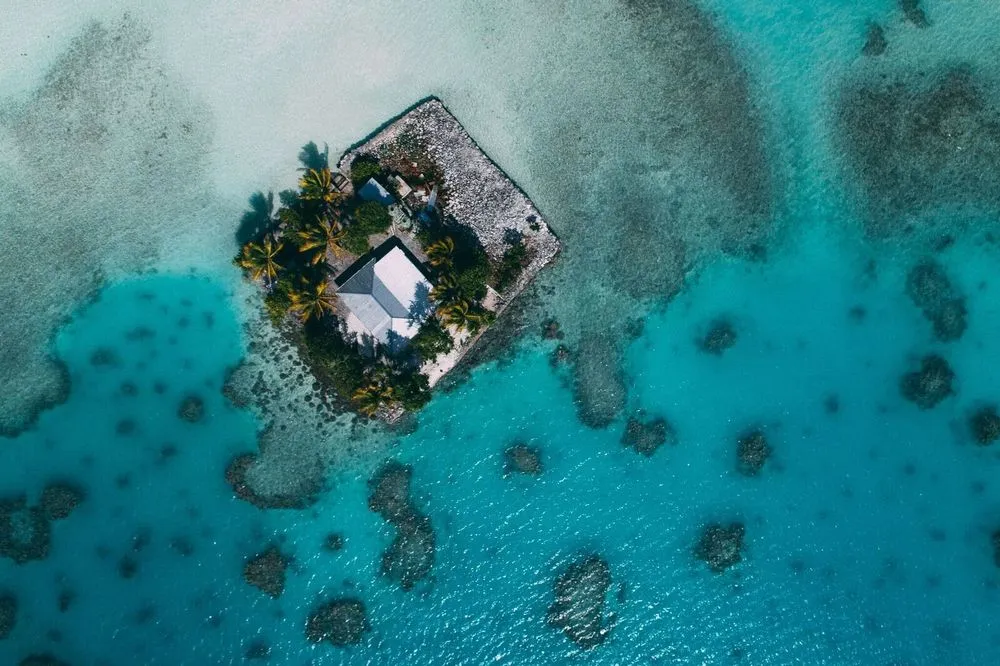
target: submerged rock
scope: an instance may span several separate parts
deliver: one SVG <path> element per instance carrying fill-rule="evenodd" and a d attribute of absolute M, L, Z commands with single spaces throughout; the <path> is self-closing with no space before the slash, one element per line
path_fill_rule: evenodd
<path fill-rule="evenodd" d="M 925 317 L 933 324 L 935 336 L 940 340 L 946 342 L 959 339 L 963 334 L 967 326 L 965 301 L 956 290 L 941 265 L 932 260 L 923 260 L 908 273 L 906 289 L 908 295 L 915 305 L 921 309 Z"/>
<path fill-rule="evenodd" d="M 988 70 L 954 66 L 948 69 L 880 72 L 866 70 L 843 87 L 837 99 L 837 113 L 840 120 L 838 134 L 848 164 L 853 170 L 869 233 L 880 238 L 906 236 L 921 240 L 954 232 L 956 225 L 1000 213 L 1000 163 L 996 157 L 1000 148 L 1000 112 L 995 102 L 996 85 L 983 75 Z M 939 214 L 942 209 L 955 210 L 946 215 Z"/>
<path fill-rule="evenodd" d="M 603 643 L 611 627 L 606 620 L 604 612 L 607 593 L 612 581 L 609 565 L 598 555 L 590 554 L 573 562 L 556 578 L 554 586 L 554 601 L 548 610 L 547 621 L 549 625 L 560 630 L 574 643 L 584 649 L 589 649 Z"/>
<path fill-rule="evenodd" d="M 436 549 L 436 537 L 429 518 L 414 512 L 407 519 L 396 523 L 397 533 L 389 547 L 382 555 L 381 564 L 381 574 L 398 584 L 404 590 L 410 590 L 420 581 L 428 577 L 434 564 Z"/>
<path fill-rule="evenodd" d="M 944 358 L 936 354 L 930 354 L 921 359 L 921 370 L 904 374 L 900 382 L 900 391 L 904 398 L 914 403 L 922 409 L 930 409 L 954 392 L 953 387 L 955 376 L 950 366 Z"/>
<path fill-rule="evenodd" d="M 506 448 L 504 452 L 504 474 L 509 475 L 514 473 L 535 476 L 540 475 L 543 470 L 540 449 L 521 442 L 517 442 Z"/>
<path fill-rule="evenodd" d="M 1000 417 L 995 406 L 991 405 L 980 408 L 974 413 L 970 419 L 970 426 L 974 439 L 979 445 L 986 446 L 991 444 L 1000 438 Z"/>
<path fill-rule="evenodd" d="M 590 334 L 584 336 L 580 342 L 574 365 L 575 374 L 574 395 L 580 420 L 589 427 L 599 429 L 609 426 L 625 406 L 627 392 L 624 374 L 620 364 L 620 351 L 614 338 L 606 334 Z"/>
<path fill-rule="evenodd" d="M 337 552 L 343 550 L 345 543 L 345 539 L 340 533 L 329 533 L 324 540 L 323 546 L 325 550 L 332 552 Z"/>
<path fill-rule="evenodd" d="M 39 507 L 28 507 L 26 497 L 22 495 L 11 499 L 0 500 L 0 556 L 7 557 L 19 565 L 34 560 L 41 560 L 48 556 L 51 536 L 50 523 L 44 511 Z"/>
<path fill-rule="evenodd" d="M 737 338 L 737 334 L 731 322 L 725 319 L 717 319 L 710 324 L 709 328 L 703 337 L 697 343 L 700 350 L 706 353 L 717 355 L 722 355 L 723 352 L 735 345 Z"/>
<path fill-rule="evenodd" d="M 564 335 L 560 328 L 559 322 L 554 319 L 549 319 L 542 323 L 542 338 L 546 340 L 559 340 L 563 339 Z"/>
<path fill-rule="evenodd" d="M 308 616 L 305 633 L 308 640 L 315 643 L 326 641 L 336 646 L 341 647 L 360 643 L 364 635 L 369 629 L 365 606 L 361 600 L 354 598 L 342 598 L 322 604 Z"/>
<path fill-rule="evenodd" d="M 235 456 L 226 468 L 225 475 L 226 482 L 232 487 L 236 497 L 249 503 L 261 509 L 303 509 L 313 504 L 317 501 L 320 488 L 317 484 L 306 483 L 300 492 L 293 494 L 286 494 L 264 495 L 256 492 L 248 482 L 247 477 L 250 470 L 257 462 L 257 455 L 249 453 Z"/>
<path fill-rule="evenodd" d="M 194 395 L 188 395 L 182 401 L 178 409 L 178 418 L 189 423 L 195 423 L 201 421 L 204 416 L 205 409 L 203 400 L 199 397 Z"/>
<path fill-rule="evenodd" d="M 409 466 L 392 461 L 383 466 L 369 482 L 369 494 L 368 503 L 369 509 L 378 514 L 389 523 L 403 519 L 413 511 L 410 498 L 410 482 L 413 469 Z"/>
<path fill-rule="evenodd" d="M 24 658 L 19 662 L 18 666 L 70 666 L 67 662 L 61 660 L 48 653 L 41 653 L 39 654 L 33 654 Z"/>
<path fill-rule="evenodd" d="M 243 572 L 244 579 L 248 584 L 257 588 L 272 598 L 277 598 L 283 593 L 285 585 L 287 567 L 290 560 L 284 556 L 276 546 L 272 545 L 263 552 L 255 556 L 246 562 Z"/>
<path fill-rule="evenodd" d="M 905 16 L 907 21 L 919 28 L 925 28 L 930 26 L 929 22 L 924 11 L 919 4 L 919 0 L 899 0 L 899 5 Z"/>
<path fill-rule="evenodd" d="M 741 561 L 745 529 L 743 524 L 736 522 L 727 526 L 717 523 L 708 525 L 704 530 L 694 550 L 695 557 L 705 562 L 713 572 L 720 573 Z"/>
<path fill-rule="evenodd" d="M 244 655 L 247 660 L 265 660 L 270 657 L 271 649 L 269 645 L 261 641 L 255 641 L 247 646 Z"/>
<path fill-rule="evenodd" d="M 16 624 L 18 606 L 17 599 L 12 595 L 3 593 L 0 597 L 0 640 L 7 638 L 13 630 Z"/>
<path fill-rule="evenodd" d="M 663 445 L 668 443 L 672 444 L 676 443 L 676 436 L 672 428 L 665 418 L 657 417 L 646 420 L 642 412 L 628 419 L 621 441 L 624 446 L 632 449 L 645 456 L 650 457 Z"/>
<path fill-rule="evenodd" d="M 869 57 L 875 57 L 884 54 L 887 49 L 888 44 L 884 30 L 879 24 L 873 23 L 869 23 L 867 30 L 866 42 L 862 50 L 862 54 Z"/>
<path fill-rule="evenodd" d="M 759 474 L 772 451 L 763 432 L 756 430 L 745 435 L 739 439 L 737 444 L 738 464 L 738 471 L 745 476 L 755 476 Z"/>
<path fill-rule="evenodd" d="M 85 496 L 83 492 L 73 485 L 59 483 L 46 486 L 41 495 L 39 505 L 46 516 L 49 520 L 63 519 L 69 516 L 78 505 L 83 501 Z"/>
<path fill-rule="evenodd" d="M 369 508 L 396 528 L 396 534 L 392 542 L 381 558 L 381 573 L 398 584 L 405 590 L 411 590 L 416 583 L 428 576 L 433 566 L 436 548 L 436 536 L 429 518 L 420 513 L 414 505 L 410 496 L 411 467 L 392 461 L 383 466 L 369 482 Z"/>
<path fill-rule="evenodd" d="M 553 367 L 557 367 L 572 360 L 572 353 L 569 347 L 564 344 L 559 344 L 553 351 L 550 357 L 550 365 Z"/>

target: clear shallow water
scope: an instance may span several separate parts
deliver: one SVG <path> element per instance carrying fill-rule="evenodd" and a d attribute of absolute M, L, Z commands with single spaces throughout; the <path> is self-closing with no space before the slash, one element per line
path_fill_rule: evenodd
<path fill-rule="evenodd" d="M 57 334 L 56 349 L 74 379 L 69 401 L 42 416 L 37 429 L 0 445 L 0 492 L 35 496 L 49 480 L 70 479 L 84 486 L 89 498 L 70 518 L 54 523 L 50 558 L 18 567 L 0 560 L 0 588 L 20 598 L 18 625 L 0 647 L 0 664 L 48 651 L 74 664 L 236 664 L 257 640 L 272 646 L 270 664 L 437 663 L 983 664 L 999 661 L 998 577 L 988 538 L 1000 521 L 996 452 L 970 443 L 965 418 L 979 401 L 1000 399 L 995 373 L 1000 306 L 995 284 L 997 247 L 964 240 L 938 257 L 969 300 L 969 329 L 958 343 L 941 345 L 902 291 L 909 260 L 896 248 L 862 246 L 836 155 L 830 99 L 840 82 L 871 65 L 857 56 L 867 19 L 884 22 L 891 47 L 885 69 L 933 68 L 945 61 L 995 62 L 997 4 L 926 2 L 934 27 L 922 32 L 903 22 L 892 3 L 704 2 L 750 72 L 752 95 L 765 114 L 788 226 L 794 228 L 765 265 L 725 261 L 709 266 L 627 349 L 629 407 L 669 417 L 681 440 L 648 460 L 620 447 L 624 416 L 603 432 L 581 427 L 565 376 L 550 369 L 547 349 L 530 340 L 511 363 L 482 369 L 455 393 L 438 396 L 393 455 L 414 465 L 415 498 L 438 532 L 437 562 L 431 584 L 403 594 L 377 576 L 379 556 L 392 534 L 366 507 L 368 464 L 336 474 L 319 504 L 304 512 L 261 512 L 231 497 L 222 472 L 232 455 L 254 449 L 256 424 L 218 394 L 226 371 L 244 352 L 228 286 L 188 277 L 144 277 L 112 286 Z M 118 275 L 110 254 L 147 260 L 148 227 L 172 241 L 155 262 L 227 274 L 231 227 L 248 192 L 293 178 L 295 147 L 308 138 L 329 139 L 334 152 L 428 91 L 442 95 L 489 153 L 524 185 L 557 226 L 611 266 L 618 237 L 562 203 L 603 208 L 616 200 L 619 174 L 612 169 L 579 175 L 573 165 L 649 163 L 668 185 L 643 191 L 640 202 L 671 206 L 686 193 L 672 188 L 690 138 L 647 151 L 646 138 L 660 130 L 659 104 L 671 105 L 681 127 L 698 126 L 674 91 L 675 78 L 655 55 L 692 40 L 668 31 L 640 44 L 629 22 L 607 24 L 607 5 L 566 13 L 526 4 L 473 13 L 460 3 L 438 3 L 440 35 L 413 30 L 412 15 L 390 2 L 332 13 L 329 2 L 300 3 L 287 18 L 213 3 L 163 12 L 134 8 L 154 39 L 134 77 L 117 80 L 99 67 L 77 110 L 115 138 L 87 153 L 74 133 L 59 153 L 91 189 L 93 174 L 129 164 L 136 146 L 160 146 L 159 115 L 148 116 L 149 70 L 165 69 L 180 88 L 175 106 L 215 126 L 215 135 L 168 144 L 168 156 L 196 154 L 198 169 L 180 168 L 177 186 L 155 188 L 197 220 L 187 227 L 135 178 L 136 202 L 108 208 L 113 197 L 90 196 L 96 214 L 57 219 L 97 245 L 65 262 L 60 281 L 25 279 L 8 309 L 44 315 L 31 329 L 43 339 L 60 313 L 23 304 L 71 305 L 100 265 Z M 611 564 L 616 625 L 606 645 L 582 654 L 544 623 L 554 573 L 583 550 L 598 550 Z M 52 211 L 77 213 L 78 189 L 64 187 L 55 198 L 24 174 L 51 174 L 51 144 L 13 139 L 5 126 L 0 141 L 4 172 L 39 198 L 11 208 L 3 232 L 21 239 Z M 118 22 L 120 9 L 96 1 L 72 16 L 61 6 L 23 13 L 60 16 L 4 36 L 31 66 L 1 73 L 25 95 L 61 49 L 57 43 L 95 16 Z M 345 651 L 304 642 L 304 616 L 319 600 L 345 593 L 364 599 L 373 629 L 362 646 Z M 899 398 L 898 376 L 931 349 L 945 354 L 959 376 L 958 395 L 926 413 Z M 704 522 L 739 518 L 747 523 L 747 553 L 741 566 L 718 577 L 694 560 L 690 551 Z M 283 598 L 271 601 L 241 581 L 242 562 L 274 540 L 295 557 Z M 537 480 L 500 478 L 500 452 L 514 437 L 531 437 L 543 450 L 546 472 Z M 766 428 L 776 452 L 757 480 L 735 474 L 735 438 L 752 425 Z M 699 354 L 692 340 L 719 313 L 733 317 L 740 339 L 721 359 Z M 185 425 L 175 412 L 188 391 L 206 400 L 207 421 Z M 339 60 L 330 85 L 316 86 L 315 57 L 334 45 Z M 119 106 L 99 103 L 121 93 L 142 123 L 112 123 Z M 567 320 L 585 300 L 562 291 L 549 304 Z M 320 545 L 333 529 L 346 535 L 345 551 L 330 555 Z M 595 304 L 602 327 L 628 309 Z M 48 274 L 47 263 L 30 254 L 23 275 Z M 113 348 L 118 364 L 93 366 L 93 352 Z M 20 246 L 4 244 L 6 265 L 25 263 Z M 601 96 L 610 89 L 622 99 L 606 116 Z M 137 567 L 129 580 L 119 574 L 125 556 Z M 69 611 L 57 610 L 63 591 L 74 593 Z M 824 220 L 840 230 L 798 231 Z M 841 409 L 829 415 L 823 404 L 835 394 Z M 221 203 L 199 193 L 209 180 Z M 847 315 L 857 305 L 868 313 L 860 323 Z M 578 290 L 571 271 L 556 283 Z M 368 50 L 387 33 L 391 48 Z"/>
<path fill-rule="evenodd" d="M 406 594 L 378 577 L 378 559 L 391 533 L 367 507 L 365 480 L 343 472 L 315 508 L 299 512 L 261 512 L 232 497 L 222 475 L 230 456 L 254 446 L 254 420 L 229 406 L 219 392 L 224 373 L 241 355 L 240 336 L 224 290 L 204 278 L 152 276 L 112 286 L 61 331 L 55 346 L 74 380 L 70 400 L 42 416 L 37 430 L 5 443 L 0 479 L 3 492 L 36 494 L 48 480 L 69 478 L 84 485 L 89 497 L 73 516 L 54 524 L 50 557 L 22 566 L 0 561 L 3 584 L 21 599 L 18 626 L 0 650 L 4 664 L 33 651 L 47 651 L 76 663 L 243 663 L 244 650 L 258 640 L 271 646 L 271 663 L 830 663 L 990 663 L 1000 655 L 998 574 L 988 545 L 1000 502 L 994 451 L 973 446 L 964 427 L 969 408 L 996 395 L 991 369 L 1000 352 L 992 332 L 1000 322 L 991 274 L 996 248 L 959 244 L 940 257 L 970 298 L 970 328 L 958 344 L 934 344 L 929 325 L 902 295 L 905 264 L 878 263 L 874 279 L 854 247 L 818 230 L 767 264 L 717 263 L 662 314 L 652 314 L 628 353 L 631 408 L 664 415 L 675 425 L 680 441 L 647 459 L 621 447 L 622 420 L 599 432 L 580 425 L 563 370 L 552 371 L 546 349 L 531 341 L 510 363 L 481 369 L 458 391 L 437 397 L 393 455 L 414 466 L 414 495 L 438 533 L 434 580 Z M 606 644 L 582 654 L 544 623 L 554 572 L 587 549 L 607 558 L 614 578 L 610 606 L 618 620 Z M 363 598 L 373 627 L 362 646 L 343 651 L 304 642 L 304 616 L 318 600 L 344 593 Z M 898 378 L 916 356 L 932 349 L 943 351 L 959 375 L 958 394 L 923 413 L 898 397 Z M 746 561 L 723 575 L 711 574 L 690 552 L 704 522 L 734 519 L 747 523 Z M 274 540 L 295 557 L 284 596 L 270 600 L 241 581 L 242 562 Z M 735 438 L 750 426 L 764 426 L 776 452 L 759 479 L 735 473 Z M 545 471 L 539 479 L 502 478 L 501 450 L 515 437 L 530 439 L 543 449 Z M 721 358 L 697 352 L 693 338 L 720 313 L 732 317 L 741 337 Z M 178 402 L 191 392 L 206 399 L 206 421 L 191 425 L 177 418 Z M 335 555 L 320 548 L 330 530 L 344 534 L 347 547 Z M 92 364 L 97 349 L 113 350 L 115 364 Z M 65 589 L 74 592 L 69 611 L 59 612 L 56 600 Z M 119 574 L 126 555 L 138 566 L 131 579 Z M 847 312 L 858 305 L 868 313 L 860 323 Z M 841 408 L 831 415 L 823 405 L 835 395 Z M 119 434 L 123 419 L 135 423 L 131 434 Z M 135 396 L 122 394 L 125 381 L 135 385 Z"/>

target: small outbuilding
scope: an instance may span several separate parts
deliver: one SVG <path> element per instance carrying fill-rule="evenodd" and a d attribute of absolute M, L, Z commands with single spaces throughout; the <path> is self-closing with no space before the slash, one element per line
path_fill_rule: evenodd
<path fill-rule="evenodd" d="M 371 178 L 364 183 L 358 191 L 358 197 L 364 201 L 373 201 L 388 207 L 394 204 L 395 200 L 386 188 L 374 178 Z"/>

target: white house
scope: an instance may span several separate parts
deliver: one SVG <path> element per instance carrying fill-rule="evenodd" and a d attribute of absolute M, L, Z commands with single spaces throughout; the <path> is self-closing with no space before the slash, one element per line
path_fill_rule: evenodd
<path fill-rule="evenodd" d="M 378 343 L 395 347 L 414 336 L 422 323 L 433 309 L 429 295 L 431 284 L 417 262 L 397 238 L 391 237 L 337 278 L 338 296 L 349 313 L 346 319 L 348 329 L 361 338 L 369 336 Z"/>

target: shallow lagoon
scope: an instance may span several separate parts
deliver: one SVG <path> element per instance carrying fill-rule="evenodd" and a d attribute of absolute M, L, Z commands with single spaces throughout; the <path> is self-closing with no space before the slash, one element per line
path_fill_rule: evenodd
<path fill-rule="evenodd" d="M 841 77 L 870 67 L 857 55 L 868 19 L 886 24 L 891 70 L 966 59 L 992 65 L 996 4 L 927 2 L 933 27 L 922 31 L 905 23 L 891 2 L 754 5 L 723 0 L 703 3 L 733 42 L 766 120 L 782 198 L 783 237 L 763 264 L 725 258 L 706 265 L 664 312 L 655 306 L 626 350 L 628 410 L 604 431 L 588 430 L 578 419 L 568 370 L 549 367 L 550 348 L 531 336 L 502 363 L 482 368 L 453 393 L 438 395 L 391 455 L 414 466 L 414 498 L 438 531 L 437 560 L 430 583 L 404 594 L 378 576 L 379 558 L 392 533 L 366 506 L 366 480 L 382 454 L 334 472 L 320 502 L 308 510 L 261 512 L 233 498 L 222 473 L 231 456 L 253 449 L 259 424 L 220 395 L 226 371 L 244 355 L 246 342 L 226 265 L 231 226 L 248 191 L 292 174 L 295 146 L 309 138 L 329 138 L 335 151 L 428 91 L 442 94 L 477 139 L 529 192 L 571 240 L 570 225 L 602 261 L 613 255 L 615 238 L 600 236 L 592 218 L 562 209 L 563 195 L 585 207 L 610 202 L 607 191 L 579 201 L 590 183 L 615 182 L 605 171 L 583 176 L 548 161 L 582 132 L 597 139 L 578 152 L 586 162 L 621 154 L 657 164 L 662 156 L 644 151 L 648 125 L 602 121 L 590 93 L 673 81 L 643 61 L 633 82 L 599 44 L 636 46 L 631 26 L 608 27 L 598 3 L 569 19 L 553 10 L 511 6 L 519 21 L 502 22 L 499 11 L 463 12 L 461 3 L 440 3 L 456 19 L 430 44 L 390 2 L 331 15 L 328 3 L 303 4 L 265 50 L 251 36 L 276 29 L 271 11 L 250 15 L 216 3 L 165 16 L 138 11 L 154 37 L 147 63 L 174 73 L 201 118 L 216 121 L 212 146 L 198 161 L 222 201 L 174 195 L 181 208 L 194 201 L 198 225 L 178 226 L 176 215 L 142 220 L 175 241 L 155 261 L 173 267 L 194 265 L 214 276 L 121 276 L 89 303 L 59 332 L 54 345 L 73 381 L 69 401 L 43 414 L 37 426 L 0 449 L 0 491 L 35 496 L 50 479 L 81 483 L 89 497 L 73 515 L 54 524 L 50 558 L 20 566 L 0 560 L 0 582 L 21 601 L 16 627 L 0 645 L 0 663 L 45 651 L 74 664 L 244 664 L 247 649 L 269 645 L 271 663 L 668 663 L 979 664 L 1000 660 L 998 575 L 989 535 L 1000 523 L 996 452 L 973 445 L 965 422 L 975 405 L 1000 398 L 993 370 L 1000 354 L 995 245 L 973 234 L 937 256 L 968 300 L 970 326 L 960 341 L 942 345 L 904 293 L 905 275 L 917 256 L 860 241 L 849 190 L 840 179 L 829 103 Z M 611 563 L 613 628 L 606 644 L 583 654 L 544 623 L 554 576 L 573 556 L 598 550 Z M 305 615 L 320 599 L 355 594 L 367 603 L 372 631 L 361 646 L 344 650 L 304 642 Z M 944 354 L 958 374 L 957 394 L 926 412 L 901 399 L 898 378 L 930 350 Z M 57 43 L 95 15 L 116 22 L 120 9 L 90 5 L 78 16 L 50 7 L 61 20 L 6 37 L 42 72 L 61 49 Z M 716 576 L 691 555 L 702 524 L 737 519 L 748 526 L 744 562 Z M 273 541 L 294 557 L 283 597 L 273 601 L 241 581 L 242 563 Z M 637 408 L 669 418 L 679 438 L 647 459 L 620 445 L 626 415 Z M 765 429 L 775 453 L 756 479 L 736 473 L 735 439 L 756 426 Z M 545 470 L 539 478 L 502 478 L 502 450 L 517 437 L 541 447 Z M 344 59 L 338 82 L 307 97 L 287 93 L 312 83 L 308 57 L 334 42 Z M 718 315 L 730 317 L 739 337 L 720 358 L 699 352 L 694 341 Z M 127 205 L 101 234 L 119 254 L 133 256 L 134 211 Z M 599 288 L 574 301 L 558 288 L 580 289 L 568 270 L 545 306 L 569 311 L 606 292 Z M 1 135 L 3 164 L 20 173 L 38 156 Z M 176 415 L 189 392 L 205 399 L 206 419 L 190 425 Z M 111 150 L 89 161 L 66 152 L 85 176 L 123 156 Z M 376 29 L 352 30 L 359 24 L 388 31 L 395 47 L 363 56 Z M 28 67 L 2 77 L 20 95 L 38 82 Z M 66 275 L 77 286 L 99 266 L 82 254 Z M 643 118 L 650 98 L 621 96 L 627 119 Z M 54 303 L 68 292 L 25 283 L 25 292 Z M 327 553 L 321 546 L 331 530 L 346 537 L 343 552 Z M 593 124 L 561 126 L 555 121 L 570 107 Z M 154 129 L 115 139 L 126 152 Z M 616 304 L 596 304 L 592 311 L 615 320 Z M 205 38 L 235 25 L 231 40 Z M 206 60 L 235 75 L 219 79 Z M 245 115 L 230 115 L 236 99 Z"/>
<path fill-rule="evenodd" d="M 930 326 L 902 294 L 906 266 L 879 262 L 872 278 L 866 257 L 819 230 L 768 263 L 720 262 L 706 271 L 665 313 L 653 313 L 627 353 L 631 408 L 668 417 L 680 440 L 646 458 L 622 446 L 623 418 L 602 432 L 580 425 L 564 369 L 552 370 L 546 344 L 530 339 L 512 359 L 480 369 L 456 391 L 438 396 L 393 454 L 414 466 L 414 496 L 437 530 L 438 550 L 432 580 L 405 594 L 378 577 L 378 561 L 391 533 L 366 506 L 365 473 L 345 469 L 311 510 L 261 512 L 233 498 L 222 477 L 228 458 L 253 446 L 254 419 L 230 406 L 220 393 L 225 372 L 241 355 L 240 337 L 223 288 L 203 278 L 151 276 L 109 287 L 59 334 L 56 347 L 74 382 L 69 401 L 42 416 L 38 429 L 10 442 L 4 452 L 3 490 L 36 493 L 48 479 L 68 478 L 83 484 L 89 497 L 72 516 L 54 525 L 50 558 L 19 567 L 2 561 L 5 585 L 21 599 L 18 626 L 1 648 L 7 660 L 41 649 L 78 663 L 235 663 L 257 641 L 271 646 L 271 663 L 551 663 L 566 658 L 596 663 L 986 663 L 1000 654 L 998 578 L 989 543 L 1000 495 L 992 479 L 997 454 L 972 444 L 965 425 L 970 408 L 996 391 L 989 371 L 1000 350 L 990 334 L 1000 321 L 989 278 L 995 247 L 958 244 L 940 258 L 970 299 L 970 328 L 959 343 L 934 344 Z M 554 573 L 574 556 L 591 549 L 608 558 L 614 579 L 609 607 L 617 619 L 606 644 L 581 654 L 544 622 Z M 363 645 L 342 651 L 304 642 L 304 616 L 319 599 L 344 593 L 365 599 L 372 628 Z M 942 350 L 960 377 L 957 394 L 931 411 L 920 411 L 898 395 L 898 376 L 928 349 Z M 743 563 L 719 576 L 693 558 L 692 548 L 705 521 L 745 520 L 748 542 Z M 274 540 L 294 558 L 283 597 L 273 601 L 241 582 L 242 562 Z M 748 427 L 764 427 L 775 453 L 755 479 L 736 473 L 735 441 Z M 502 450 L 517 437 L 542 447 L 544 471 L 539 478 L 502 476 Z M 734 321 L 739 340 L 721 356 L 705 355 L 694 343 L 706 324 L 721 314 Z M 192 425 L 177 417 L 178 402 L 191 392 L 205 398 L 206 418 Z M 331 530 L 346 537 L 343 551 L 327 553 L 321 543 Z M 71 591 L 70 609 L 58 611 L 59 595 Z M 122 577 L 125 558 L 134 563 L 135 575 Z"/>

